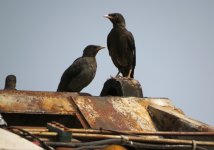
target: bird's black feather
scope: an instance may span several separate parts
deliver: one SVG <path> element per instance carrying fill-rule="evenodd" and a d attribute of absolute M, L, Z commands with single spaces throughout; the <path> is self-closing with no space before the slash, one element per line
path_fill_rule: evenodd
<path fill-rule="evenodd" d="M 136 51 L 134 38 L 131 32 L 128 31 L 125 26 L 125 20 L 121 14 L 117 13 L 112 13 L 114 14 L 110 14 L 107 16 L 113 24 L 113 28 L 112 29 L 108 35 L 107 40 L 107 44 L 109 52 L 109 54 L 114 64 L 122 74 L 124 76 L 122 77 L 127 77 L 134 78 L 134 71 L 136 64 Z"/>
<path fill-rule="evenodd" d="M 74 61 L 70 67 L 65 70 L 61 78 L 57 91 L 60 92 L 79 92 L 85 87 L 94 79 L 96 72 L 97 66 L 96 59 L 95 57 L 98 51 L 103 48 L 103 47 L 95 45 L 89 45 L 84 49 L 83 56 L 78 58 Z"/>

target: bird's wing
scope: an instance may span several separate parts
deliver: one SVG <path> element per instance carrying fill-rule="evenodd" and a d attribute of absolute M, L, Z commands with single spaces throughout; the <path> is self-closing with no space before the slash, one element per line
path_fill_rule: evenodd
<path fill-rule="evenodd" d="M 58 87 L 57 91 L 64 91 L 67 87 L 67 86 L 72 79 L 73 78 L 75 78 L 81 71 L 81 59 L 83 58 L 80 58 L 82 57 L 78 58 L 74 61 L 70 67 L 65 70 L 61 78 L 61 80 Z"/>
<path fill-rule="evenodd" d="M 130 48 L 133 55 L 132 54 L 133 58 L 132 67 L 131 77 L 135 76 L 134 75 L 134 71 L 136 64 L 136 52 L 135 41 L 133 36 L 131 32 L 128 31 L 128 43 Z"/>
<path fill-rule="evenodd" d="M 121 53 L 124 53 L 125 56 L 131 56 L 129 57 L 130 59 L 129 61 L 129 59 L 126 61 L 131 62 L 132 62 L 132 65 L 135 66 L 136 62 L 136 56 L 135 43 L 134 38 L 131 32 L 130 32 L 126 30 L 125 30 L 120 37 L 121 38 L 120 40 L 122 44 L 123 42 L 121 49 Z"/>
<path fill-rule="evenodd" d="M 125 29 L 126 30 L 122 30 L 124 31 L 120 33 L 122 33 L 120 37 L 120 42 L 124 44 L 121 44 L 121 48 L 120 50 L 122 55 L 120 60 L 120 64 L 124 66 L 125 68 L 125 66 L 132 69 L 131 76 L 132 78 L 134 74 L 134 70 L 136 65 L 136 51 L 134 38 L 132 34 L 132 33 Z"/>
<path fill-rule="evenodd" d="M 107 40 L 107 47 L 110 52 L 111 49 L 110 47 L 111 43 L 111 35 L 112 37 L 111 31 L 108 35 Z"/>

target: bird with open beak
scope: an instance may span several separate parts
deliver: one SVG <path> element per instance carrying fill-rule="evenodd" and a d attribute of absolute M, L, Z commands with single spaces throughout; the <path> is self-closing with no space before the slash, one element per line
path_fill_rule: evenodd
<path fill-rule="evenodd" d="M 119 13 L 112 13 L 110 14 L 104 16 L 104 17 L 109 19 L 113 25 L 113 27 L 108 35 L 107 40 L 107 45 L 109 52 L 109 54 L 112 60 L 114 65 L 117 67 L 119 72 L 118 73 L 116 76 L 117 78 L 121 72 L 122 74 L 122 76 L 128 78 L 134 78 L 134 71 L 136 64 L 136 51 L 134 38 L 131 32 L 130 32 L 126 29 L 126 25 L 124 17 Z"/>

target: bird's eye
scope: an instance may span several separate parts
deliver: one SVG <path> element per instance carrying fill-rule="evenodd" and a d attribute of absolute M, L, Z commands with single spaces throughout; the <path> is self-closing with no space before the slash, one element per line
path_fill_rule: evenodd
<path fill-rule="evenodd" d="M 120 21 L 120 17 L 117 15 L 114 17 L 116 21 Z"/>

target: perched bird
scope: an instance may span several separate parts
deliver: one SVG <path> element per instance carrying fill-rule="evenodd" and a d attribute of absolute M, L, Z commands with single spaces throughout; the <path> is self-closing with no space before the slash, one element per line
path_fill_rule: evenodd
<path fill-rule="evenodd" d="M 112 22 L 113 26 L 113 28 L 112 29 L 108 35 L 107 40 L 107 44 L 109 52 L 109 54 L 114 64 L 118 69 L 119 71 L 117 75 L 116 78 L 119 74 L 120 73 L 122 73 L 123 77 L 132 78 L 134 78 L 134 71 L 136 63 L 136 54 L 135 43 L 134 38 L 131 32 L 130 32 L 126 29 L 126 25 L 124 17 L 121 14 L 117 13 L 113 13 L 103 16 L 107 18 Z"/>
<path fill-rule="evenodd" d="M 14 75 L 8 75 L 5 80 L 5 88 L 3 89 L 8 90 L 16 90 L 16 76 Z"/>
<path fill-rule="evenodd" d="M 91 82 L 94 78 L 96 73 L 97 67 L 96 59 L 95 57 L 99 50 L 103 49 L 105 47 L 94 45 L 89 45 L 84 49 L 82 57 L 77 58 L 72 64 L 70 67 L 65 70 L 61 78 L 61 80 L 58 86 L 57 92 L 79 92 Z"/>

